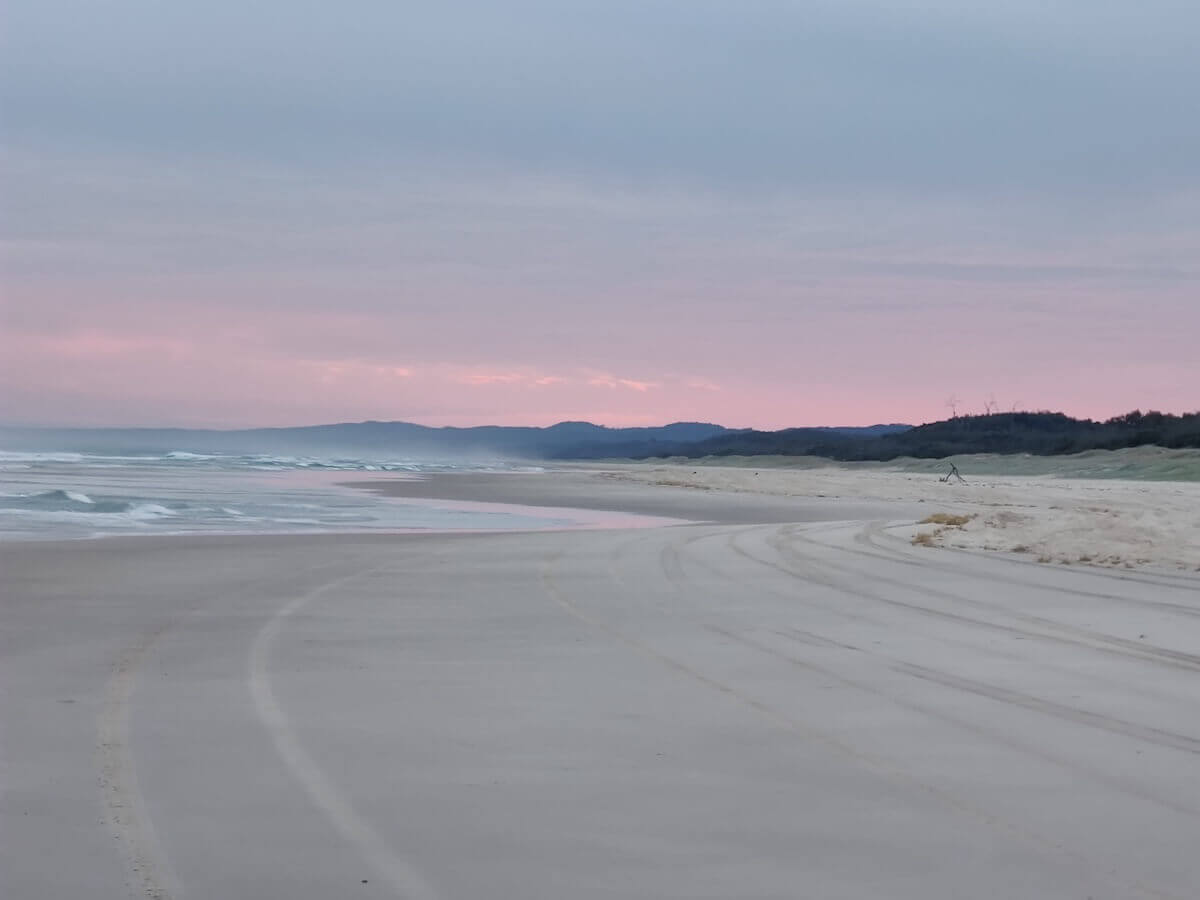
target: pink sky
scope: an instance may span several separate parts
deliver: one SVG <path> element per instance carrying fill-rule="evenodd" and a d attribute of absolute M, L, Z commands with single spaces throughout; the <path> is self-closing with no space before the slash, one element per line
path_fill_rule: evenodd
<path fill-rule="evenodd" d="M 246 426 L 380 419 L 436 424 L 544 424 L 579 418 L 616 426 L 697 420 L 756 427 L 934 421 L 951 413 L 1022 407 L 1101 418 L 1138 408 L 1180 412 L 1200 406 L 1200 118 L 1195 111 L 1200 5 L 1158 0 L 1138 4 L 909 2 L 705 4 L 451 0 L 434 4 L 372 4 L 352 15 L 336 4 L 55 0 L 14 3 L 0 66 L 6 144 L 0 152 L 0 424 Z"/>
<path fill-rule="evenodd" d="M 633 296 L 611 298 L 591 287 L 557 310 L 538 293 L 521 297 L 512 285 L 497 284 L 484 303 L 473 295 L 484 288 L 465 277 L 454 292 L 439 287 L 436 301 L 414 307 L 389 298 L 413 290 L 395 273 L 362 277 L 338 271 L 272 275 L 122 276 L 106 279 L 41 276 L 12 284 L 4 297 L 0 357 L 0 417 L 11 423 L 59 425 L 168 425 L 222 427 L 397 419 L 434 425 L 535 424 L 579 418 L 611 425 L 639 425 L 691 419 L 770 429 L 797 425 L 927 421 L 946 417 L 953 397 L 959 412 L 979 412 L 993 399 L 999 408 L 1045 408 L 1104 418 L 1133 408 L 1196 409 L 1200 377 L 1192 351 L 1200 320 L 1186 290 L 1172 284 L 1126 295 L 1104 284 L 970 283 L 909 276 L 848 274 L 811 285 L 749 281 L 744 293 L 719 301 L 654 285 L 629 287 Z M 340 310 L 325 300 L 351 287 L 381 301 Z M 1153 307 L 1171 309 L 1178 327 L 1164 328 Z M 262 304 L 264 293 L 285 299 Z"/>

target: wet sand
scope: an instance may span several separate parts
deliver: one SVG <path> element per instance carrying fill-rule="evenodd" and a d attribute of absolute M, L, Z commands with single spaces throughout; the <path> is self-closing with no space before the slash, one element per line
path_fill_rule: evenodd
<path fill-rule="evenodd" d="M 1200 880 L 1200 579 L 1188 574 L 1041 565 L 1016 557 L 915 548 L 903 531 L 930 509 L 916 497 L 785 497 L 728 489 L 650 485 L 588 474 L 460 476 L 387 488 L 405 495 L 626 511 L 700 523 L 652 529 L 456 535 L 154 538 L 0 545 L 0 778 L 0 896 L 18 898 L 531 898 L 1192 897 Z"/>

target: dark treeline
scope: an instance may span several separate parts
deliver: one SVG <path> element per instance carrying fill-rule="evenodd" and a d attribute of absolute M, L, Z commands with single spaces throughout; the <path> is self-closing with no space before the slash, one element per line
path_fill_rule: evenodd
<path fill-rule="evenodd" d="M 1180 415 L 1136 411 L 1101 422 L 1073 418 L 1058 412 L 1019 412 L 959 417 L 880 435 L 851 435 L 812 429 L 792 429 L 770 432 L 752 430 L 722 434 L 681 447 L 675 447 L 670 455 L 682 455 L 694 458 L 713 455 L 809 455 L 841 460 L 884 461 L 903 456 L 934 458 L 973 453 L 1027 453 L 1037 455 L 1069 454 L 1096 449 L 1117 449 L 1145 445 L 1156 445 L 1169 448 L 1200 447 L 1200 412 Z M 634 454 L 643 457 L 669 455 L 658 451 Z"/>

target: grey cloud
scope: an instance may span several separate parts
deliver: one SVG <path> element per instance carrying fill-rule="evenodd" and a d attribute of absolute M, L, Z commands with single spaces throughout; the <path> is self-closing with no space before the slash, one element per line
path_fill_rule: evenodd
<path fill-rule="evenodd" d="M 872 274 L 927 278 L 946 281 L 1020 283 L 1092 281 L 1123 285 L 1171 282 L 1192 282 L 1200 280 L 1200 273 L 1175 267 L 1148 266 L 1078 265 L 1013 265 L 939 262 L 867 262 L 848 265 L 846 269 Z"/>
<path fill-rule="evenodd" d="M 11 13 L 3 105 L 10 134 L 27 143 L 89 143 L 121 150 L 287 160 L 315 167 L 359 161 L 452 160 L 634 177 L 763 186 L 862 183 L 967 187 L 1029 184 L 1064 190 L 1133 190 L 1195 178 L 1200 157 L 1199 58 L 1189 37 L 1200 33 L 1200 6 L 1167 0 L 1135 5 L 1076 2 L 1001 6 L 942 2 L 639 2 L 319 3 L 208 4 L 23 2 Z"/>

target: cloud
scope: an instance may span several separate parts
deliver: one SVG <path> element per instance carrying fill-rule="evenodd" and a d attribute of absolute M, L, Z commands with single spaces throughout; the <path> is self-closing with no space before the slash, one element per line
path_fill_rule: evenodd
<path fill-rule="evenodd" d="M 454 367 L 440 367 L 442 376 L 458 383 L 473 386 L 493 386 L 497 385 L 518 386 L 525 388 L 545 388 L 575 384 L 578 380 L 567 374 L 554 374 L 531 368 L 517 370 L 485 371 L 472 370 L 462 371 Z"/>
<path fill-rule="evenodd" d="M 665 0 L 516 0 L 503 4 L 479 0 L 412 5 L 373 3 L 353 15 L 324 4 L 211 2 L 200 6 L 133 0 L 111 3 L 25 0 L 10 11 L 3 77 L 7 132 L 20 139 L 75 142 L 163 153 L 277 160 L 329 169 L 356 160 L 483 162 L 501 167 L 761 186 L 835 184 L 1056 186 L 1073 190 L 1125 180 L 1162 184 L 1195 175 L 1200 119 L 1186 115 L 1200 68 L 1191 38 L 1200 26 L 1200 7 L 1180 0 L 1149 0 L 1137 6 L 1088 2 L 983 4 L 866 0 L 856 3 L 678 3 Z"/>
<path fill-rule="evenodd" d="M 476 386 L 500 384 L 511 384 L 525 381 L 526 377 L 519 373 L 470 373 L 457 376 L 459 383 Z"/>
<path fill-rule="evenodd" d="M 623 388 L 643 393 L 660 386 L 659 382 L 644 381 L 626 378 L 620 378 L 606 374 L 581 375 L 577 377 L 565 375 L 509 371 L 511 372 L 468 372 L 454 375 L 452 379 L 461 384 L 475 386 L 508 385 L 521 385 L 527 387 L 547 387 L 566 386 L 583 384 L 592 387 L 601 387 L 609 389 Z"/>
<path fill-rule="evenodd" d="M 100 363 L 109 358 L 133 357 L 152 360 L 166 356 L 177 357 L 191 354 L 192 345 L 182 339 L 151 335 L 135 335 L 120 333 L 108 333 L 89 330 L 57 336 L 48 336 L 38 343 L 41 352 L 52 358 L 89 360 Z"/>
<path fill-rule="evenodd" d="M 372 361 L 351 360 L 295 360 L 298 369 L 309 372 L 323 383 L 330 384 L 343 380 L 363 381 L 379 381 L 386 382 L 398 379 L 406 379 L 413 376 L 413 369 L 392 365 L 380 365 Z"/>
<path fill-rule="evenodd" d="M 1055 391 L 1110 414 L 1132 405 L 1192 406 L 1200 268 L 1200 117 L 1188 115 L 1200 77 L 1200 6 L 1189 0 L 976 4 L 954 0 L 677 3 L 673 0 L 455 0 L 419 6 L 369 1 L 350 15 L 331 4 L 175 4 L 144 0 L 18 0 L 8 6 L 0 82 L 7 145 L 0 160 L 0 414 L 209 422 L 417 415 L 462 423 L 472 416 L 710 418 L 761 425 L 941 415 L 946 370 L 956 372 L 955 392 L 1067 407 Z M 1128 383 L 1071 384 L 1069 372 L 1095 372 L 1095 359 L 1121 360 Z M 1152 374 L 1167 365 L 1178 383 Z"/>
<path fill-rule="evenodd" d="M 586 383 L 591 386 L 602 387 L 610 389 L 624 388 L 638 392 L 644 393 L 660 386 L 660 383 L 618 377 L 608 374 L 601 373 L 588 376 Z"/>

